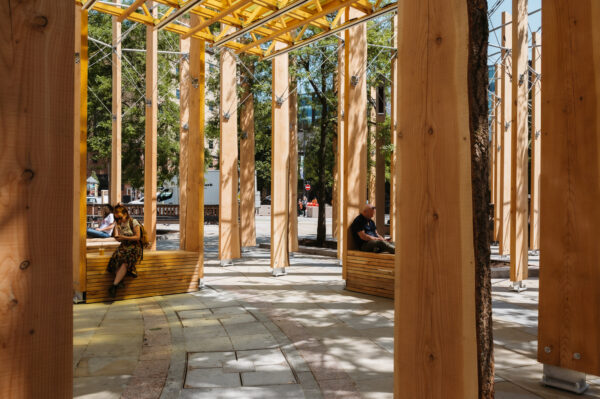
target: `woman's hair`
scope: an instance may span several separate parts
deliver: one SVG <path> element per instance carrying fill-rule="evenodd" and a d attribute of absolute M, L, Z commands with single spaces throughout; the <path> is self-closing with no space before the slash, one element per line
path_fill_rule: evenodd
<path fill-rule="evenodd" d="M 113 206 L 109 204 L 105 204 L 103 210 L 104 208 L 104 215 L 102 216 L 106 217 L 110 214 L 114 212 L 114 210 Z"/>
<path fill-rule="evenodd" d="M 130 217 L 128 211 L 128 210 L 125 206 L 121 204 L 117 204 L 114 208 L 114 212 L 117 213 L 117 212 L 122 213 L 126 216 L 125 219 L 126 220 Z"/>

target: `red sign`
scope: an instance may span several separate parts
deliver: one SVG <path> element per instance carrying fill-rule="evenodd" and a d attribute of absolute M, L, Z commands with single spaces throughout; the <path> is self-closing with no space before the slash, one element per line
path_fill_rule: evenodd
<path fill-rule="evenodd" d="M 305 190 L 308 191 L 312 190 L 311 189 L 311 185 L 310 184 L 306 184 L 305 186 Z"/>

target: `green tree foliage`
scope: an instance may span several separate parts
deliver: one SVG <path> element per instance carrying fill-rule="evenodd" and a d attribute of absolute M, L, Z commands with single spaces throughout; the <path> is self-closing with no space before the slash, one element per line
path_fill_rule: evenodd
<path fill-rule="evenodd" d="M 144 171 L 143 167 L 145 124 L 145 52 L 123 51 L 121 55 L 122 65 L 122 182 L 131 184 L 135 188 L 143 188 Z M 92 159 L 91 169 L 107 169 L 110 164 L 111 145 L 112 67 L 111 48 L 89 41 L 90 57 L 88 79 L 88 150 Z M 158 138 L 157 142 L 158 184 L 161 185 L 178 174 L 179 156 L 179 102 L 176 95 L 179 84 L 178 68 L 180 59 L 178 55 L 160 54 L 158 60 Z M 112 39 L 111 17 L 95 12 L 89 12 L 89 37 L 111 44 Z M 122 31 L 125 36 L 121 44 L 124 49 L 145 49 L 146 39 L 146 27 L 126 20 L 122 25 Z M 162 31 L 159 34 L 158 50 L 179 51 L 179 37 L 173 33 Z"/>

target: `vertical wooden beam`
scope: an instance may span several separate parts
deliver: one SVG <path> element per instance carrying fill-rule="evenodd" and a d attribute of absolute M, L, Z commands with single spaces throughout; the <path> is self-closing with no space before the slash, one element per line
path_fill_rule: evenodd
<path fill-rule="evenodd" d="M 186 95 L 188 97 L 189 119 L 187 137 L 185 144 L 187 148 L 186 183 L 186 190 L 185 199 L 186 203 L 185 218 L 185 235 L 186 239 L 184 250 L 198 252 L 198 265 L 199 283 L 201 287 L 204 276 L 204 178 L 204 137 L 205 115 L 205 41 L 197 38 L 190 38 L 189 43 L 189 65 Z M 200 22 L 199 16 L 191 14 L 190 23 L 195 24 Z"/>
<path fill-rule="evenodd" d="M 346 258 L 348 249 L 353 249 L 354 245 L 349 230 L 350 225 L 359 213 L 366 202 L 367 188 L 367 143 L 368 137 L 367 114 L 367 87 L 366 83 L 367 39 L 366 25 L 362 24 L 345 31 L 344 74 L 345 80 L 344 97 L 344 147 L 343 154 L 344 180 L 343 184 L 344 194 L 343 224 L 342 233 L 344 246 L 342 278 L 346 280 L 347 266 Z M 364 13 L 349 6 L 346 10 L 345 20 L 360 17 Z"/>
<path fill-rule="evenodd" d="M 390 236 L 392 241 L 395 241 L 395 229 L 394 224 L 397 220 L 395 203 L 394 199 L 396 194 L 397 186 L 396 172 L 397 156 L 396 146 L 397 144 L 397 128 L 396 130 L 398 112 L 397 105 L 397 54 L 393 53 L 391 56 L 391 65 L 390 69 L 391 77 L 391 87 L 390 91 L 391 95 L 390 103 L 391 107 L 390 125 L 391 132 L 390 133 L 392 148 L 393 148 L 390 163 Z M 397 31 L 398 20 L 397 15 L 394 15 L 392 21 L 393 48 L 398 48 L 398 36 L 393 34 Z"/>
<path fill-rule="evenodd" d="M 75 128 L 76 136 L 74 142 L 74 174 L 73 199 L 76 206 L 73 207 L 73 286 L 76 300 L 83 300 L 83 294 L 86 290 L 86 251 L 87 207 L 87 126 L 88 70 L 89 61 L 88 54 L 88 12 L 77 7 L 75 13 L 75 80 Z"/>
<path fill-rule="evenodd" d="M 600 256 L 600 207 L 600 78 L 600 3 L 596 0 L 554 0 L 544 2 L 542 21 L 544 35 L 542 64 L 544 72 L 542 98 L 542 130 L 540 199 L 541 203 L 540 284 L 538 359 L 542 363 L 596 375 L 600 374 L 600 271 L 598 264 Z"/>
<path fill-rule="evenodd" d="M 187 216 L 188 198 L 187 194 L 189 174 L 189 135 L 190 119 L 189 108 L 191 87 L 190 64 L 190 43 L 191 39 L 182 39 L 180 36 L 180 52 L 189 54 L 186 56 L 182 56 L 180 62 L 180 128 L 180 151 L 179 174 L 179 214 L 180 236 L 180 249 L 185 250 L 187 241 Z"/>
<path fill-rule="evenodd" d="M 273 58 L 272 66 L 272 161 L 271 196 L 272 200 L 271 209 L 271 266 L 274 276 L 284 272 L 289 265 L 289 242 L 288 233 L 289 211 L 289 157 L 290 141 L 289 98 L 288 55 L 284 54 Z M 282 43 L 275 43 L 275 50 L 282 48 Z"/>
<path fill-rule="evenodd" d="M 121 72 L 122 68 L 121 61 L 122 50 L 121 41 L 121 24 L 114 15 L 112 18 L 112 42 L 113 46 L 112 63 L 112 133 L 110 179 L 109 201 L 113 205 L 121 201 L 122 196 L 121 189 L 121 154 L 122 132 L 122 108 L 121 101 L 122 87 Z M 117 0 L 116 3 L 121 3 L 121 0 Z"/>
<path fill-rule="evenodd" d="M 74 45 L 82 31 L 75 21 L 76 17 L 85 20 L 88 16 L 70 2 L 38 1 L 33 4 L 21 5 L 5 2 L 0 9 L 0 17 L 3 21 L 3 60 L 0 64 L 0 185 L 0 296 L 2 303 L 0 330 L 0 398 L 72 398 L 72 291 L 73 247 L 78 246 L 79 218 L 79 198 L 75 192 L 79 182 L 80 119 L 79 114 L 80 97 L 79 78 L 73 71 L 84 72 L 80 54 L 74 54 Z"/>
<path fill-rule="evenodd" d="M 338 45 L 338 69 L 337 73 L 338 95 L 338 100 L 337 119 L 338 123 L 337 130 L 337 156 L 336 160 L 337 166 L 337 194 L 336 198 L 337 204 L 337 217 L 335 223 L 337 243 L 337 258 L 342 261 L 345 246 L 344 241 L 345 234 L 342 231 L 345 224 L 345 208 L 344 204 L 345 192 L 345 176 L 344 171 L 345 157 L 344 153 L 345 139 L 345 58 L 345 46 L 341 42 L 345 37 L 345 33 L 340 33 L 340 41 Z M 344 19 L 345 13 L 344 13 L 340 19 Z M 344 22 L 340 21 L 340 24 Z"/>
<path fill-rule="evenodd" d="M 542 70 L 541 57 L 541 51 L 542 39 L 539 33 L 533 32 L 532 37 L 533 48 L 532 51 L 532 69 L 537 72 L 532 74 L 532 78 L 534 81 L 531 91 L 531 161 L 531 175 L 530 180 L 531 188 L 530 211 L 530 250 L 538 250 L 540 247 L 540 182 L 541 160 L 541 77 Z"/>
<path fill-rule="evenodd" d="M 250 83 L 247 81 L 244 85 L 244 93 L 241 98 L 245 100 L 241 107 L 240 126 L 242 134 L 240 144 L 240 207 L 241 235 L 242 247 L 251 247 L 256 246 L 255 205 L 255 139 L 254 116 L 254 98 L 251 91 Z"/>
<path fill-rule="evenodd" d="M 511 72 L 510 68 L 511 64 L 511 57 L 510 48 L 512 45 L 512 32 L 510 24 L 512 18 L 509 13 L 502 12 L 502 55 L 503 59 L 502 64 L 501 80 L 502 84 L 501 89 L 501 132 L 499 136 L 499 143 L 501 147 L 501 163 L 500 210 L 499 251 L 500 255 L 505 255 L 509 254 L 510 248 L 510 207 L 511 185 L 511 150 L 512 100 Z"/>
<path fill-rule="evenodd" d="M 240 258 L 240 241 L 238 215 L 238 154 L 237 109 L 238 105 L 237 92 L 237 82 L 236 61 L 233 55 L 228 51 L 222 51 L 221 56 L 221 66 L 220 81 L 221 85 L 220 128 L 220 193 L 219 216 L 219 255 L 222 265 L 230 263 L 232 259 Z"/>
<path fill-rule="evenodd" d="M 399 398 L 476 398 L 478 394 L 477 358 L 475 328 L 475 289 L 470 147 L 468 83 L 468 26 L 467 2 L 460 0 L 448 0 L 423 6 L 421 2 L 407 1 L 399 3 L 398 16 L 398 159 L 397 178 L 401 181 L 395 199 L 400 222 L 396 224 L 397 249 L 395 278 L 395 395 Z"/>
<path fill-rule="evenodd" d="M 157 94 L 158 90 L 158 64 L 157 60 L 158 42 L 158 31 L 152 27 L 146 26 L 146 87 L 145 110 L 145 141 L 144 164 L 144 225 L 152 250 L 156 249 L 157 194 L 157 128 L 158 98 Z M 156 18 L 158 9 L 154 8 L 152 12 L 153 17 Z M 148 1 L 147 4 L 150 8 L 153 1 Z"/>
<path fill-rule="evenodd" d="M 502 203 L 501 198 L 502 184 L 501 180 L 502 174 L 502 155 L 501 148 L 503 135 L 502 120 L 502 108 L 503 104 L 501 98 L 501 90 L 503 74 L 502 73 L 502 68 L 500 64 L 496 64 L 495 67 L 495 98 L 493 102 L 494 112 L 494 118 L 492 127 L 495 138 L 495 142 L 491 152 L 494 154 L 494 162 L 493 166 L 494 172 L 494 198 L 494 241 L 500 241 Z"/>
<path fill-rule="evenodd" d="M 375 106 L 373 106 L 376 100 L 376 88 L 372 86 L 369 89 L 369 98 L 372 103 L 368 108 L 369 110 L 369 125 L 368 131 L 369 149 L 368 158 L 369 156 L 368 167 L 368 189 L 367 198 L 369 202 L 374 205 L 377 205 L 376 194 L 376 146 L 377 148 L 376 139 L 377 132 L 376 121 L 377 119 Z"/>
<path fill-rule="evenodd" d="M 512 100 L 511 109 L 512 113 L 511 134 L 511 171 L 510 236 L 510 278 L 513 283 L 522 281 L 527 279 L 528 271 L 528 163 L 528 78 L 529 74 L 528 67 L 527 8 L 528 0 L 513 0 L 512 47 Z"/>
<path fill-rule="evenodd" d="M 294 252 L 298 251 L 298 215 L 297 210 L 298 192 L 298 136 L 297 132 L 298 122 L 297 124 L 298 116 L 297 87 L 297 82 L 290 79 L 289 112 L 290 123 L 289 121 L 290 130 L 289 169 L 289 229 L 288 233 L 289 245 L 289 251 Z"/>
<path fill-rule="evenodd" d="M 376 142 L 375 183 L 375 196 L 377 205 L 376 214 L 376 224 L 378 227 L 380 233 L 383 234 L 385 223 L 385 198 L 386 190 L 385 155 L 383 152 L 383 147 L 385 143 L 382 137 L 382 129 L 385 122 L 386 115 L 385 112 L 385 99 L 383 91 L 379 87 L 376 91 L 375 103 L 376 101 L 376 126 L 375 130 L 376 138 L 375 142 Z M 383 105 L 383 114 L 379 108 L 382 103 Z"/>

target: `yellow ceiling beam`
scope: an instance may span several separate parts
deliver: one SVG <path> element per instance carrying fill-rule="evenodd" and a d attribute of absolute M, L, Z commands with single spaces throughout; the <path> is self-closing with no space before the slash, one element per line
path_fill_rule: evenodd
<path fill-rule="evenodd" d="M 220 20 L 224 17 L 236 11 L 241 8 L 245 7 L 254 0 L 239 0 L 228 8 L 222 11 L 216 15 L 209 19 L 191 28 L 188 34 L 184 35 L 182 39 L 186 39 L 195 33 L 212 24 Z"/>
<path fill-rule="evenodd" d="M 118 16 L 117 20 L 118 22 L 122 22 L 126 19 L 143 4 L 145 0 L 135 0 L 128 8 L 123 11 L 119 9 L 122 13 L 122 14 Z M 101 4 L 96 4 L 94 8 L 97 9 L 97 6 Z"/>
<path fill-rule="evenodd" d="M 278 31 L 268 36 L 263 37 L 257 41 L 247 44 L 241 49 L 237 51 L 238 54 L 249 50 L 266 42 L 277 39 L 280 36 L 304 25 L 311 22 L 311 21 L 322 17 L 339 9 L 339 8 L 348 6 L 357 1 L 355 0 L 344 0 L 346 1 L 336 0 L 329 3 L 319 12 L 304 20 L 297 21 Z M 327 28 L 329 30 L 329 24 Z"/>

